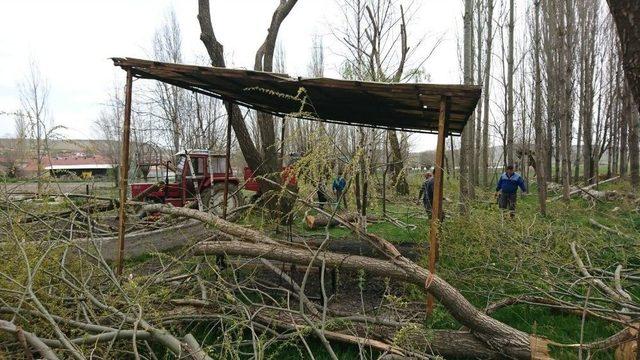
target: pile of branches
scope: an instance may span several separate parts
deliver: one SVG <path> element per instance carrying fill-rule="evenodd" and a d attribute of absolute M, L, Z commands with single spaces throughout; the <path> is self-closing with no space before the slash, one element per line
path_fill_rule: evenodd
<path fill-rule="evenodd" d="M 616 300 L 623 307 L 615 318 L 609 313 L 612 306 L 588 302 L 572 310 L 618 321 L 626 328 L 614 337 L 590 344 L 559 344 L 518 330 L 491 317 L 491 311 L 523 300 L 506 300 L 485 310 L 477 309 L 454 286 L 405 257 L 389 242 L 340 218 L 316 208 L 324 216 L 333 217 L 358 238 L 378 251 L 378 258 L 326 251 L 329 239 L 315 247 L 280 241 L 261 232 L 226 221 L 211 214 L 192 209 L 131 202 L 143 211 L 199 220 L 212 228 L 211 237 L 188 244 L 178 252 L 158 254 L 144 263 L 127 265 L 125 277 L 117 277 L 96 245 L 93 249 L 78 245 L 69 229 L 49 228 L 48 241 L 20 230 L 11 218 L 17 209 L 3 211 L 8 228 L 0 256 L 12 260 L 0 269 L 0 356 L 33 358 L 110 358 L 125 357 L 150 359 L 163 358 L 170 353 L 179 358 L 205 359 L 238 355 L 259 358 L 282 351 L 289 345 L 314 359 L 310 337 L 316 338 L 332 358 L 338 358 L 332 346 L 335 342 L 356 344 L 362 356 L 431 358 L 436 355 L 490 358 L 506 357 L 524 359 L 548 357 L 548 345 L 574 347 L 580 351 L 612 347 L 629 341 L 635 334 L 633 324 L 638 306 L 626 296 Z M 326 267 L 388 279 L 390 283 L 410 283 L 430 294 L 464 327 L 460 330 L 427 330 L 421 323 L 422 313 L 415 308 L 370 312 L 348 312 L 330 307 L 323 279 Z M 312 271 L 319 267 L 321 300 L 310 299 L 307 291 Z M 280 280 L 274 281 L 247 270 L 247 264 L 257 261 Z M 285 263 L 304 268 L 304 278 L 298 283 L 282 268 Z M 549 297 L 544 301 L 528 301 L 537 304 L 547 304 L 560 300 Z M 79 226 L 78 216 L 69 216 L 71 226 Z M 596 290 L 607 293 L 604 287 L 593 285 Z"/>

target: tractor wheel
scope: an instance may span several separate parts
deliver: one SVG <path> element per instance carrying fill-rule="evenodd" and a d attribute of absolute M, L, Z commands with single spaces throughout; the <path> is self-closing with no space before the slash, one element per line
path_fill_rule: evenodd
<path fill-rule="evenodd" d="M 224 183 L 216 183 L 204 194 L 202 199 L 206 210 L 207 211 L 221 217 L 223 213 L 224 199 Z M 244 205 L 244 197 L 235 184 L 229 184 L 228 187 L 227 214 L 227 220 L 233 221 L 239 217 L 240 213 L 232 211 Z"/>

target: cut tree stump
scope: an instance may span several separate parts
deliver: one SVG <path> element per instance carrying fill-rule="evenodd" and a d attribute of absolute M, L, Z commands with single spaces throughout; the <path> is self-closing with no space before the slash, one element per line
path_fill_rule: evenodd
<path fill-rule="evenodd" d="M 322 214 L 318 214 L 314 215 L 306 214 L 304 219 L 306 227 L 311 230 L 313 230 L 328 226 L 333 227 L 338 226 L 341 222 L 335 218 L 339 216 L 343 222 L 355 223 L 359 221 L 359 215 L 354 213 L 350 213 L 348 214 L 336 214 L 336 217 L 332 218 Z M 366 216 L 367 222 L 374 222 L 380 219 L 376 216 Z"/>

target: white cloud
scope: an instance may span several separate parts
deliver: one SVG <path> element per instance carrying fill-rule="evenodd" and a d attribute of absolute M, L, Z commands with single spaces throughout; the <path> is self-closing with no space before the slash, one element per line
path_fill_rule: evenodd
<path fill-rule="evenodd" d="M 182 30 L 185 61 L 192 62 L 198 57 L 207 56 L 199 39 L 196 1 L 172 0 L 123 0 L 101 1 L 75 0 L 24 0 L 5 2 L 0 13 L 0 31 L 3 35 L 0 50 L 0 111 L 15 111 L 19 106 L 17 86 L 27 71 L 30 57 L 36 60 L 50 85 L 50 110 L 57 124 L 67 127 L 65 135 L 69 137 L 94 137 L 92 124 L 116 79 L 122 79 L 124 73 L 114 67 L 108 57 L 121 56 L 148 58 L 154 33 L 170 7 L 174 8 Z M 287 73 L 296 76 L 306 76 L 312 36 L 316 34 L 323 36 L 327 52 L 327 76 L 336 76 L 339 63 L 337 44 L 330 30 L 330 26 L 341 20 L 339 8 L 335 0 L 300 0 L 282 26 L 278 37 L 286 52 Z M 263 40 L 277 0 L 211 0 L 214 28 L 234 67 L 252 68 L 255 51 Z M 456 43 L 457 27 L 461 25 L 461 1 L 423 0 L 408 31 L 417 35 L 443 33 L 445 40 L 426 67 L 434 83 L 455 83 L 459 81 Z M 416 135 L 413 139 L 414 149 L 421 150 L 435 147 L 434 136 Z M 0 134 L 12 133 L 13 121 L 12 117 L 0 115 Z"/>

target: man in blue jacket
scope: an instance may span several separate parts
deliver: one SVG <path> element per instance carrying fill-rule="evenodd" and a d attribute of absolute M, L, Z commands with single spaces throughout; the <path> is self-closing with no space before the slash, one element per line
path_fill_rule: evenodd
<path fill-rule="evenodd" d="M 339 207 L 340 202 L 343 201 L 345 209 L 347 209 L 347 203 L 345 193 L 346 183 L 346 179 L 343 177 L 342 172 L 339 172 L 338 176 L 334 179 L 332 185 L 332 189 L 336 198 L 336 206 Z"/>
<path fill-rule="evenodd" d="M 512 165 L 508 165 L 505 172 L 499 178 L 496 189 L 496 197 L 498 197 L 498 203 L 500 209 L 509 211 L 511 218 L 514 218 L 517 198 L 517 191 L 519 186 L 523 193 L 526 193 L 526 186 L 523 179 L 519 174 L 514 172 L 514 168 Z"/>

